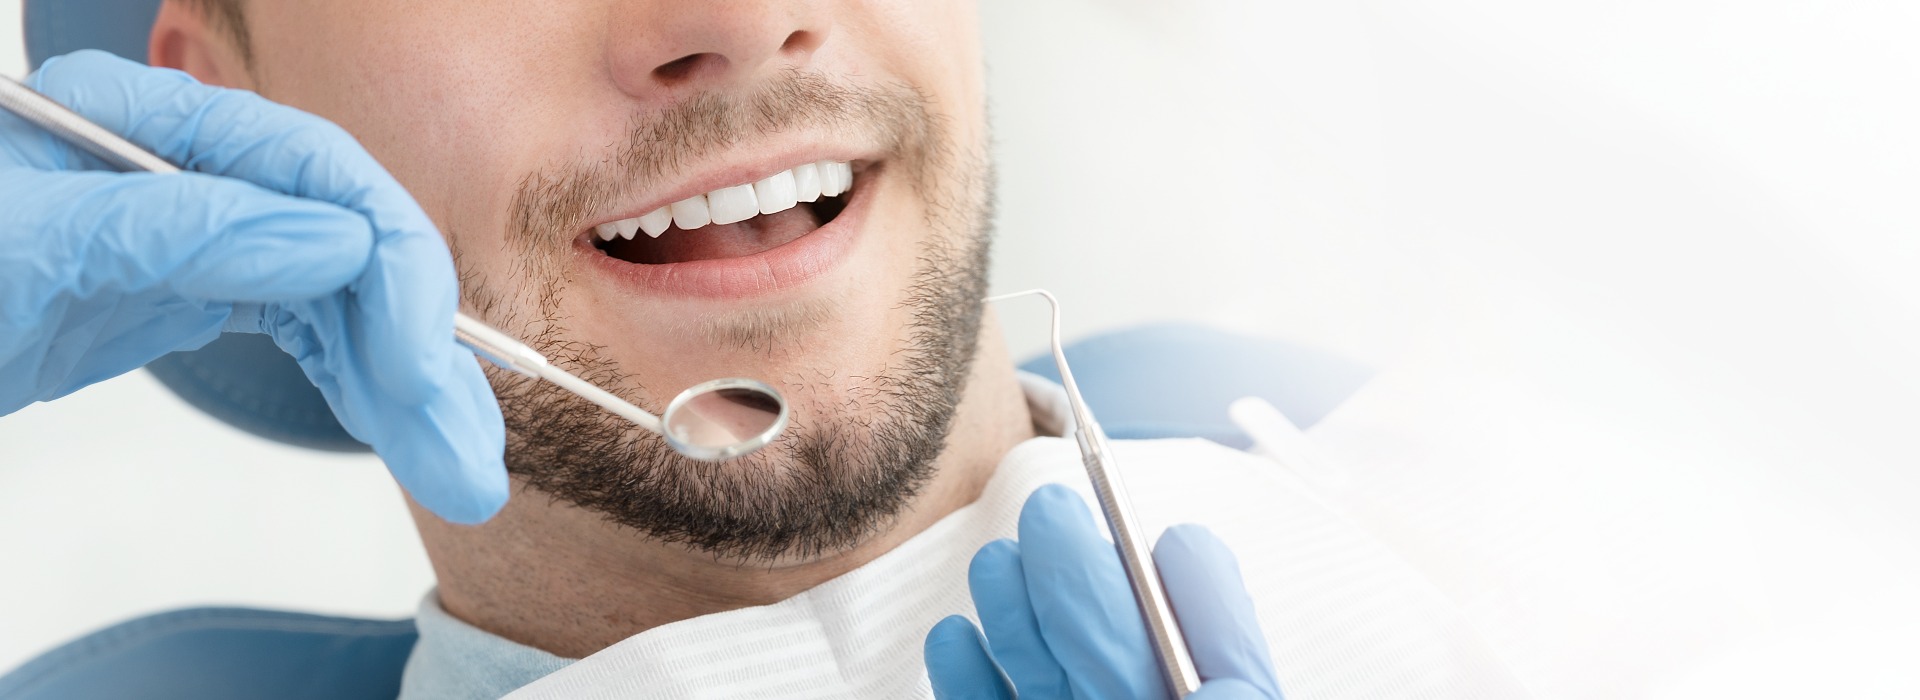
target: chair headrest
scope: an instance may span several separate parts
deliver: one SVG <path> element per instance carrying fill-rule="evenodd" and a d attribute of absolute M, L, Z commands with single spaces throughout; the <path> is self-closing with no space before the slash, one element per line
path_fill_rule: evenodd
<path fill-rule="evenodd" d="M 162 0 L 26 0 L 24 7 L 25 38 L 30 66 L 36 68 L 49 57 L 84 49 L 104 50 L 134 61 L 145 62 L 148 54 L 148 38 Z"/>

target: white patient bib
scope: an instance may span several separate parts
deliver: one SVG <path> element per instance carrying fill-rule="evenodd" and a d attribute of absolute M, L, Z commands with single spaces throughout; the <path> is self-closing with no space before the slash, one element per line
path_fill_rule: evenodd
<path fill-rule="evenodd" d="M 1289 698 L 1507 698 L 1525 694 L 1446 599 L 1398 556 L 1310 494 L 1310 490 L 1274 462 L 1200 440 L 1116 441 L 1115 452 L 1148 533 L 1177 522 L 1203 522 L 1237 552 L 1273 650 L 1280 680 Z M 1030 492 L 1046 483 L 1064 483 L 1089 496 L 1078 450 L 1069 439 L 1039 438 L 1021 444 L 1007 455 L 980 499 L 871 563 L 783 602 L 687 619 L 638 634 L 508 695 L 515 700 L 623 698 L 932 698 L 922 657 L 924 637 L 935 622 L 952 613 L 974 615 L 965 577 L 972 555 L 990 539 L 1014 536 L 1018 512 Z"/>

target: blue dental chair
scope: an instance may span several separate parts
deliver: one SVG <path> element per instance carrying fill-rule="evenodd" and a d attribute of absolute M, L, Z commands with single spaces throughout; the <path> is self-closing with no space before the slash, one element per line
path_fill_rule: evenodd
<path fill-rule="evenodd" d="M 372 620 L 243 608 L 194 608 L 146 616 L 83 636 L 0 676 L 0 700 L 139 698 L 222 700 L 229 698 L 391 699 L 397 695 L 402 670 L 416 637 L 412 620 Z M 1239 335 L 1197 325 L 1173 323 L 1142 326 L 1082 339 L 1065 350 L 1092 407 L 1114 439 L 1200 437 L 1241 448 L 1250 441 L 1227 420 L 1226 406 L 1239 396 L 1263 396 L 1301 427 L 1314 424 L 1367 379 L 1367 370 L 1322 352 L 1273 340 Z M 264 336 L 229 334 L 202 349 L 168 355 L 146 368 L 191 405 L 247 431 L 277 441 L 320 450 L 366 451 L 339 426 L 321 397 L 293 362 Z M 51 56 L 85 48 L 105 49 L 133 60 L 145 61 L 148 34 L 161 0 L 25 0 L 25 24 L 30 63 L 36 66 Z M 1051 358 L 1043 355 L 1021 365 L 1024 370 L 1058 380 Z"/>

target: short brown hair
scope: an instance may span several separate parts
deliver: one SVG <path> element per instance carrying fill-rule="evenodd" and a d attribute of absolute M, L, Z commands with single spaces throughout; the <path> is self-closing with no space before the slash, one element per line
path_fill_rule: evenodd
<path fill-rule="evenodd" d="M 243 62 L 251 66 L 253 60 L 250 35 L 245 19 L 244 8 L 245 0 L 179 0 L 202 15 L 214 27 L 224 32 L 232 42 Z"/>

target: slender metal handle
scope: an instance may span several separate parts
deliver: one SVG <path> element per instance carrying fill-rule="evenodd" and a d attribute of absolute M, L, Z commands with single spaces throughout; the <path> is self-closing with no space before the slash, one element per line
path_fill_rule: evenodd
<path fill-rule="evenodd" d="M 1137 604 L 1146 623 L 1156 657 L 1160 664 L 1170 693 L 1176 698 L 1183 698 L 1199 689 L 1200 681 L 1183 634 L 1166 595 L 1145 534 L 1141 532 L 1123 481 L 1118 477 L 1104 432 L 1095 423 L 1080 425 L 1076 433 L 1087 474 L 1103 510 Z"/>
<path fill-rule="evenodd" d="M 455 317 L 455 338 L 464 346 L 501 367 L 532 378 L 541 378 L 541 369 L 550 365 L 545 357 L 504 333 L 458 311 Z"/>
<path fill-rule="evenodd" d="M 552 365 L 545 356 L 503 332 L 462 313 L 455 315 L 455 337 L 458 342 L 494 364 L 529 377 L 550 382 L 640 426 L 657 434 L 664 434 L 660 418 L 603 389 Z"/>
<path fill-rule="evenodd" d="M 143 171 L 167 174 L 181 172 L 175 165 L 76 113 L 59 103 L 10 78 L 0 78 L 0 106 L 71 144 L 100 158 L 121 171 Z M 662 433 L 661 421 L 657 417 L 605 390 L 551 365 L 544 356 L 507 334 L 461 312 L 455 312 L 455 337 L 458 342 L 502 367 L 553 383 L 655 433 Z"/>
<path fill-rule="evenodd" d="M 123 171 L 144 171 L 160 173 L 174 173 L 180 171 L 176 166 L 77 114 L 55 101 L 10 78 L 0 78 L 0 106 L 75 146 L 80 148 Z"/>

